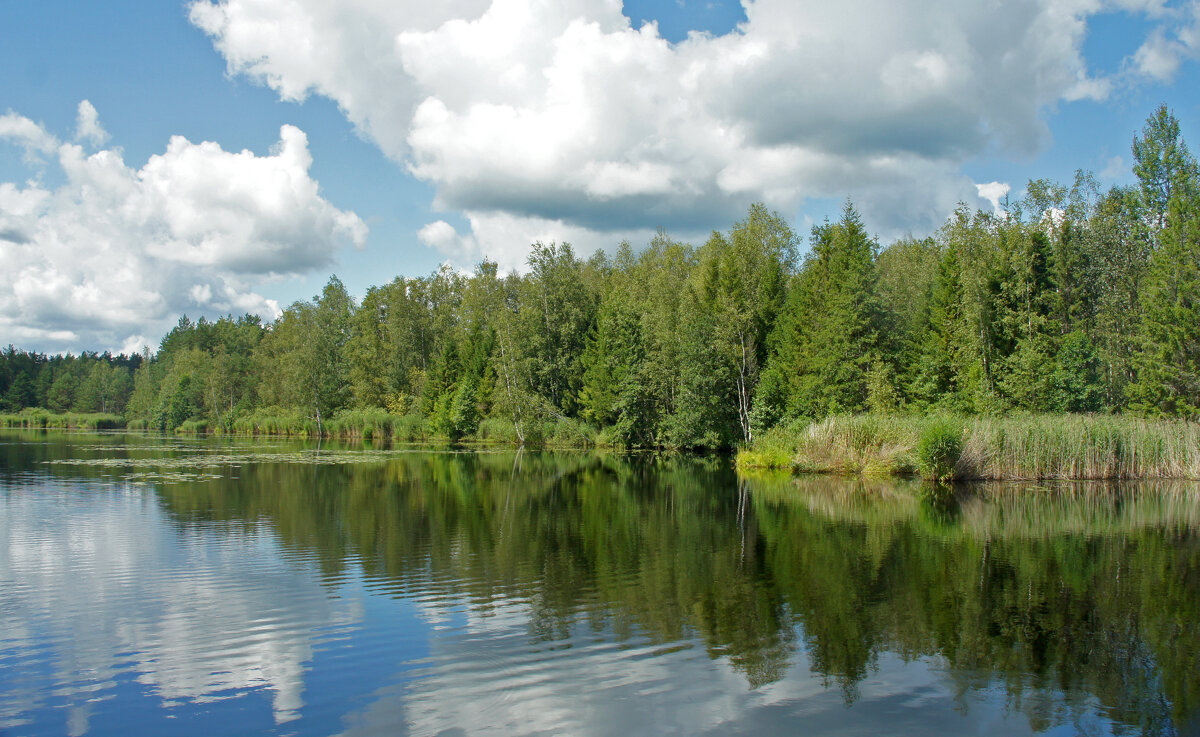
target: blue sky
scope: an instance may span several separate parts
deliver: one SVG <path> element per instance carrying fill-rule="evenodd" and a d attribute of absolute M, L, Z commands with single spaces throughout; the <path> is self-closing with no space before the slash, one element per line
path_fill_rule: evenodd
<path fill-rule="evenodd" d="M 457 0 L 436 5 L 362 1 L 353 8 L 310 0 L 77 3 L 17 0 L 0 8 L 0 237 L 7 275 L 0 277 L 0 342 L 39 350 L 126 349 L 156 342 L 180 313 L 272 312 L 315 293 L 333 271 L 357 294 L 397 276 L 425 274 L 444 262 L 467 270 L 483 256 L 517 268 L 533 239 L 567 240 L 587 252 L 628 239 L 636 246 L 661 226 L 681 239 L 699 242 L 713 229 L 727 229 L 752 201 L 766 201 L 800 229 L 837 213 L 848 195 L 884 243 L 904 234 L 928 235 L 959 200 L 987 208 L 975 185 L 1008 184 L 1016 194 L 1030 177 L 1069 181 L 1077 167 L 1095 170 L 1104 185 L 1129 183 L 1129 142 L 1156 104 L 1170 104 L 1189 138 L 1200 124 L 1197 3 L 1055 0 L 1010 4 L 1000 16 L 970 4 L 854 1 L 832 9 L 816 3 L 652 1 Z M 100 127 L 89 136 L 77 126 L 83 99 L 93 107 Z"/>

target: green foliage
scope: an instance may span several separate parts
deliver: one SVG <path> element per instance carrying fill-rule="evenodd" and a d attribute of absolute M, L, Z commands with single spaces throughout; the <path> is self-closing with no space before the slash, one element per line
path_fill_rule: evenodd
<path fill-rule="evenodd" d="M 45 356 L 8 348 L 0 353 L 0 412 L 43 406 L 56 413 L 112 413 L 159 430 L 208 428 L 212 431 L 393 437 L 398 416 L 411 416 L 402 435 L 457 440 L 513 434 L 517 445 L 535 445 L 574 435 L 621 447 L 715 449 L 747 445 L 775 426 L 860 412 L 958 414 L 1131 412 L 1141 416 L 1200 418 L 1200 176 L 1174 116 L 1164 106 L 1153 113 L 1133 145 L 1137 185 L 1102 192 L 1093 174 L 1078 171 L 1070 186 L 1044 180 L 1029 181 L 1020 200 L 1006 199 L 1000 212 L 986 214 L 961 205 L 932 238 L 903 238 L 882 250 L 849 200 L 839 220 L 812 228 L 809 252 L 797 269 L 797 238 L 783 218 L 757 203 L 727 232 L 714 232 L 699 249 L 658 232 L 639 253 L 628 243 L 583 260 L 567 244 L 533 244 L 526 273 L 501 274 L 496 263 L 484 260 L 470 276 L 446 266 L 424 277 L 401 277 L 369 290 L 359 306 L 335 275 L 313 299 L 294 303 L 267 326 L 254 316 L 181 319 L 153 354 Z M 830 460 L 834 467 L 908 467 L 910 458 L 854 454 Z"/>
<path fill-rule="evenodd" d="M 1104 393 L 1100 375 L 1100 362 L 1093 344 L 1085 332 L 1077 330 L 1062 337 L 1054 364 L 1055 368 L 1050 380 L 1050 393 L 1048 407 L 1052 411 L 1073 413 L 1096 412 L 1103 408 Z"/>
<path fill-rule="evenodd" d="M 900 400 L 891 366 L 881 358 L 877 357 L 872 362 L 866 376 L 866 408 L 873 413 L 889 413 L 898 409 Z"/>
<path fill-rule="evenodd" d="M 1196 418 L 1200 415 L 1200 199 L 1186 201 L 1177 197 L 1172 203 L 1165 229 L 1161 236 L 1162 245 L 1153 252 L 1144 290 L 1144 313 L 1141 351 L 1133 360 L 1138 376 L 1128 390 L 1132 406 L 1147 414 Z"/>
<path fill-rule="evenodd" d="M 939 483 L 943 483 L 952 479 L 963 448 L 963 428 L 961 423 L 945 418 L 937 418 L 922 429 L 916 444 L 915 453 L 918 469 L 926 479 Z"/>
<path fill-rule="evenodd" d="M 105 413 L 52 413 L 41 409 L 27 408 L 18 413 L 12 414 L 0 414 L 0 427 L 32 429 L 55 429 L 102 430 L 123 428 L 127 425 L 121 416 Z"/>
<path fill-rule="evenodd" d="M 1152 226 L 1161 229 L 1165 226 L 1172 200 L 1176 198 L 1188 199 L 1196 195 L 1197 182 L 1200 177 L 1196 162 L 1182 138 L 1178 121 L 1164 103 L 1147 120 L 1140 137 L 1133 140 L 1132 149 L 1134 160 L 1133 172 L 1138 179 L 1141 204 L 1149 216 Z"/>
<path fill-rule="evenodd" d="M 876 287 L 875 257 L 878 246 L 868 235 L 859 215 L 848 201 L 840 222 L 814 227 L 811 252 L 789 290 L 786 304 L 771 336 L 772 353 L 768 371 L 773 372 L 771 394 L 786 396 L 786 407 L 762 410 L 765 415 L 818 416 L 864 409 L 867 397 L 867 374 L 879 340 L 883 314 Z M 771 403 L 772 397 L 764 391 L 762 398 Z"/>
<path fill-rule="evenodd" d="M 1096 415 L 1025 415 L 1005 417 L 966 417 L 886 415 L 833 416 L 810 424 L 797 424 L 739 452 L 739 467 L 780 466 L 778 458 L 791 457 L 790 465 L 798 471 L 866 475 L 904 475 L 918 471 L 937 479 L 952 471 L 955 479 L 1081 479 L 1200 478 L 1200 425 L 1191 422 Z M 952 453 L 955 442 L 960 443 L 960 453 Z"/>

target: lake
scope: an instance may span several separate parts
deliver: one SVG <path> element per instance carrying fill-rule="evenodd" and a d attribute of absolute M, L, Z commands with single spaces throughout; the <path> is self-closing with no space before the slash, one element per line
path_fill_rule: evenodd
<path fill-rule="evenodd" d="M 279 441 L 6 431 L 0 434 L 0 735 L 318 735 L 963 734 L 1200 734 L 1200 486 L 1179 483 L 995 485 L 963 489 L 945 504 L 926 501 L 915 481 L 736 476 L 728 457 L 391 449 Z"/>

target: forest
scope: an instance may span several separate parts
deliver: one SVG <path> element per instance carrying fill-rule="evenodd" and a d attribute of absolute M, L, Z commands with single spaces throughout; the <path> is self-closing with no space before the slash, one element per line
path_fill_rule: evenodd
<path fill-rule="evenodd" d="M 566 244 L 532 244 L 525 273 L 501 274 L 495 262 L 483 261 L 470 275 L 445 267 L 425 277 L 398 277 L 355 300 L 335 275 L 314 299 L 293 303 L 272 323 L 250 316 L 180 321 L 152 354 L 49 356 L 9 347 L 0 354 L 0 408 L 14 416 L 39 410 L 117 415 L 132 428 L 385 435 L 399 438 L 600 444 L 622 447 L 725 448 L 745 444 L 770 428 L 851 413 L 907 414 L 1110 413 L 1195 419 L 1200 413 L 1200 173 L 1172 112 L 1164 105 L 1152 113 L 1132 145 L 1134 184 L 1102 190 L 1094 175 L 1081 170 L 1069 185 L 1036 179 L 994 213 L 959 206 L 931 238 L 903 238 L 882 248 L 848 199 L 838 220 L 813 226 L 806 247 L 782 216 L 757 203 L 728 232 L 715 232 L 698 248 L 660 232 L 639 250 L 629 243 L 584 258 Z"/>

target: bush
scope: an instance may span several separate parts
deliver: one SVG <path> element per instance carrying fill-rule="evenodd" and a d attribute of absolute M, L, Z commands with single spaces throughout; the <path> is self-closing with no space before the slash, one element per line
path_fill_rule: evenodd
<path fill-rule="evenodd" d="M 480 442 L 517 445 L 518 439 L 515 424 L 511 421 L 503 418 L 491 417 L 480 421 L 476 432 L 475 439 Z"/>
<path fill-rule="evenodd" d="M 189 419 L 181 423 L 174 431 L 178 434 L 206 434 L 209 429 L 209 424 L 207 420 L 200 419 L 200 420 Z"/>
<path fill-rule="evenodd" d="M 562 417 L 554 421 L 544 423 L 542 433 L 546 447 L 567 448 L 586 448 L 595 446 L 596 431 L 585 423 L 571 418 Z"/>
<path fill-rule="evenodd" d="M 933 421 L 922 430 L 916 446 L 917 465 L 922 475 L 929 480 L 936 482 L 946 482 L 953 478 L 963 447 L 963 429 L 960 423 L 942 418 Z"/>
<path fill-rule="evenodd" d="M 422 441 L 428 439 L 423 418 L 417 415 L 395 416 L 392 425 L 392 438 L 397 441 L 408 442 Z"/>

